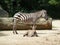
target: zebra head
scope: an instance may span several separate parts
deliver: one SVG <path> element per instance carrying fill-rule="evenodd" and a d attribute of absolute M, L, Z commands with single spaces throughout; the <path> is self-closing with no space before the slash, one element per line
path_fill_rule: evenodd
<path fill-rule="evenodd" d="M 38 12 L 38 17 L 41 18 L 41 17 L 46 19 L 47 20 L 48 20 L 47 11 L 42 9 L 42 10 Z"/>

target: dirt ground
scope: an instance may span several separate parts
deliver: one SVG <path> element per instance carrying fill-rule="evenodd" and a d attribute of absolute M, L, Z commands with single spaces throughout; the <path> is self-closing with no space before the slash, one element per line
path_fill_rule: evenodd
<path fill-rule="evenodd" d="M 54 20 L 52 23 L 53 25 L 51 26 L 53 26 L 52 30 L 37 30 L 38 36 L 40 37 L 23 37 L 23 34 L 28 30 L 24 31 L 26 30 L 21 31 L 23 30 L 18 31 L 19 34 L 15 34 L 15 35 L 11 32 L 13 31 L 0 31 L 0 45 L 60 45 L 60 28 L 59 24 L 60 20 L 56 21 L 58 20 Z"/>

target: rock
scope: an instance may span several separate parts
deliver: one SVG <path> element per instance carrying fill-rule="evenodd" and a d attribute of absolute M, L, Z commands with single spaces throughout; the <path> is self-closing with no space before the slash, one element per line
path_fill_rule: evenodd
<path fill-rule="evenodd" d="M 3 10 L 1 6 L 0 7 L 0 17 L 9 17 L 9 15 L 7 11 Z"/>

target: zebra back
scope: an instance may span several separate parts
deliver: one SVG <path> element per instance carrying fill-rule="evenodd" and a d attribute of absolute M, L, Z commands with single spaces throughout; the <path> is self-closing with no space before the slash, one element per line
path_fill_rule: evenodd
<path fill-rule="evenodd" d="M 34 18 L 34 20 L 41 18 L 39 17 L 42 17 L 47 18 L 47 14 L 46 10 L 42 10 L 34 13 L 23 13 L 19 12 L 14 15 L 14 19 L 26 22 L 32 22 Z"/>

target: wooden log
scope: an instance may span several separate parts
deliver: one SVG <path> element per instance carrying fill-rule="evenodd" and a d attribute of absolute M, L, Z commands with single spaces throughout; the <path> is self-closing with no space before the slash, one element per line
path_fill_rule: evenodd
<path fill-rule="evenodd" d="M 13 18 L 0 18 L 0 30 L 3 29 L 1 30 L 5 30 L 8 29 L 6 30 L 13 29 Z M 37 21 L 35 25 L 37 26 L 36 29 L 39 29 L 37 30 L 42 29 L 52 29 L 52 20 L 49 18 L 48 20 L 42 21 L 41 20 L 41 19 Z M 28 23 L 24 24 L 19 22 L 17 25 L 17 29 L 19 29 L 20 31 L 20 29 L 24 30 L 27 29 L 31 29 L 31 26 L 34 24 Z"/>

